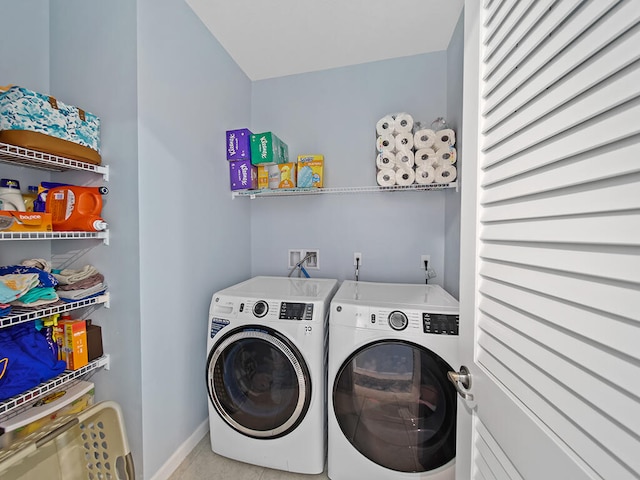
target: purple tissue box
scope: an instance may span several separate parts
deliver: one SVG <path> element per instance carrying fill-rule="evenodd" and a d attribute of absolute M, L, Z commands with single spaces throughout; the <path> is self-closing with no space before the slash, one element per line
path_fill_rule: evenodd
<path fill-rule="evenodd" d="M 249 129 L 238 129 L 236 130 L 231 130 L 226 132 L 227 158 L 229 160 L 240 160 L 251 159 L 251 142 L 250 140 L 252 133 Z"/>
<path fill-rule="evenodd" d="M 230 182 L 231 190 L 257 189 L 257 167 L 252 165 L 250 160 L 240 160 L 238 161 L 229 161 L 230 175 Z"/>

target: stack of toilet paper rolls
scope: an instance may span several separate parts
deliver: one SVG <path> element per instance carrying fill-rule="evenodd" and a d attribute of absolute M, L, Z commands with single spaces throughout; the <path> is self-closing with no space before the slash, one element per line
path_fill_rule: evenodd
<path fill-rule="evenodd" d="M 426 185 L 431 183 L 446 184 L 453 182 L 457 176 L 456 164 L 457 154 L 455 147 L 455 133 L 452 129 L 446 128 L 435 131 L 433 129 L 424 127 L 421 122 L 415 122 L 410 114 L 404 112 L 395 114 L 389 114 L 379 120 L 376 125 L 376 143 L 377 157 L 376 161 L 377 175 L 377 183 L 381 186 L 391 186 L 398 185 L 405 186 L 416 184 Z"/>

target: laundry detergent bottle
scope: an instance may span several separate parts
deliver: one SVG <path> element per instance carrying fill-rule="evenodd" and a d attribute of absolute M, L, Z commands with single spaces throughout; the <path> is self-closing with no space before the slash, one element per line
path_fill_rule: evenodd
<path fill-rule="evenodd" d="M 18 180 L 3 178 L 0 181 L 0 210 L 20 211 L 25 212 L 25 205 L 23 197 L 20 191 L 20 185 Z"/>
<path fill-rule="evenodd" d="M 108 193 L 108 189 L 104 187 L 88 187 L 65 185 L 49 189 L 46 196 L 45 211 L 52 214 L 52 227 L 54 231 L 101 231 L 107 229 L 107 223 L 100 217 L 103 203 L 102 196 Z"/>

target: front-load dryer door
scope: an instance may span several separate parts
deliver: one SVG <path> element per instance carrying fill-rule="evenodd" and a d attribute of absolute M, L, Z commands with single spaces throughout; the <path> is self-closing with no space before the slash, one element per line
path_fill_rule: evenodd
<path fill-rule="evenodd" d="M 283 436 L 295 429 L 305 416 L 309 406 L 311 395 L 311 383 L 308 369 L 300 353 L 290 341 L 276 331 L 263 326 L 243 326 L 232 331 L 218 342 L 210 351 L 207 363 L 207 383 L 210 400 L 223 420 L 237 431 L 250 437 L 268 439 Z"/>
<path fill-rule="evenodd" d="M 456 408 L 455 391 L 447 378 L 447 372 L 452 369 L 446 362 L 433 352 L 416 344 L 394 340 L 382 340 L 367 345 L 354 352 L 341 366 L 335 379 L 332 398 L 336 419 L 343 433 L 355 449 L 370 460 L 381 466 L 400 472 L 428 472 L 446 464 L 455 458 Z"/>

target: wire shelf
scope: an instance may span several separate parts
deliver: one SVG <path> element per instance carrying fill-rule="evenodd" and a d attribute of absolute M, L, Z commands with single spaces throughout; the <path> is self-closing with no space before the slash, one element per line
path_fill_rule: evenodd
<path fill-rule="evenodd" d="M 347 187 L 321 188 L 299 188 L 277 189 L 248 190 L 236 191 L 232 192 L 232 197 L 249 197 L 253 199 L 262 197 L 312 195 L 335 194 L 370 193 L 397 191 L 421 191 L 442 190 L 446 189 L 457 188 L 457 182 L 445 184 L 432 184 L 424 185 L 416 184 L 405 186 L 396 185 L 387 187 L 375 186 Z"/>
<path fill-rule="evenodd" d="M 60 313 L 66 312 L 93 305 L 104 304 L 108 304 L 109 300 L 109 294 L 108 292 L 103 295 L 82 300 L 35 310 L 23 307 L 12 307 L 12 311 L 10 315 L 4 317 L 0 317 L 0 329 L 21 323 Z"/>
<path fill-rule="evenodd" d="M 109 170 L 108 166 L 95 165 L 84 162 L 54 155 L 0 142 L 0 161 L 52 171 L 59 171 L 76 170 L 87 171 L 103 175 L 104 180 L 108 182 L 108 176 Z"/>
<path fill-rule="evenodd" d="M 67 239 L 102 239 L 108 243 L 109 231 L 90 232 L 80 231 L 62 231 L 40 232 L 27 232 L 9 231 L 7 232 L 0 232 L 0 240 L 44 240 Z"/>
<path fill-rule="evenodd" d="M 109 362 L 109 356 L 105 355 L 76 370 L 68 370 L 50 380 L 20 394 L 0 403 L 0 414 L 4 414 L 46 394 L 92 371 L 105 366 L 108 368 Z"/>

